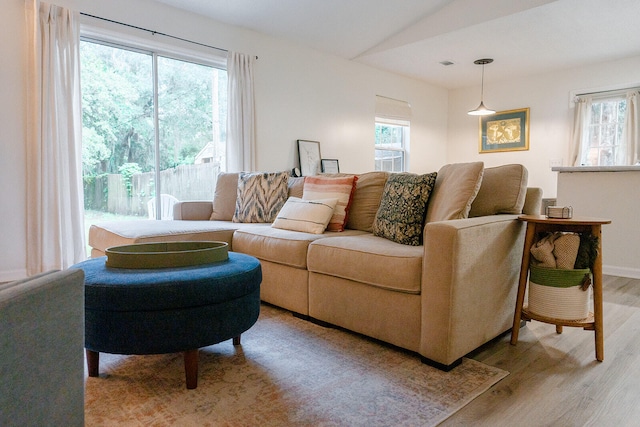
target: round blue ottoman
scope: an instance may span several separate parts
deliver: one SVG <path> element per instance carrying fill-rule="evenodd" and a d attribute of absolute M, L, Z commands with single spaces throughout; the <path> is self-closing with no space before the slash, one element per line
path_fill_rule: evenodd
<path fill-rule="evenodd" d="M 262 278 L 260 263 L 255 257 L 229 251 L 229 260 L 188 267 L 152 269 L 134 269 L 110 268 L 105 265 L 106 257 L 91 259 L 70 267 L 84 270 L 85 276 L 85 344 L 89 376 L 98 376 L 99 352 L 118 354 L 154 354 L 184 352 L 187 388 L 197 388 L 198 349 L 233 338 L 234 345 L 240 344 L 240 335 L 247 330 L 257 321 L 260 310 L 260 285 Z"/>

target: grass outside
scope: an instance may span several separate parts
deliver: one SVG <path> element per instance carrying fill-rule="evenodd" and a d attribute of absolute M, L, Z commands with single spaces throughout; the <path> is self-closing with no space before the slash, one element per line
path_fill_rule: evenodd
<path fill-rule="evenodd" d="M 106 212 L 91 210 L 84 210 L 84 217 L 85 239 L 87 246 L 86 245 L 87 253 L 87 257 L 90 257 L 91 253 L 91 248 L 88 243 L 88 239 L 89 229 L 92 224 L 103 221 L 113 221 L 134 220 L 138 220 L 147 219 L 147 217 L 139 216 L 135 216 L 116 214 Z"/>

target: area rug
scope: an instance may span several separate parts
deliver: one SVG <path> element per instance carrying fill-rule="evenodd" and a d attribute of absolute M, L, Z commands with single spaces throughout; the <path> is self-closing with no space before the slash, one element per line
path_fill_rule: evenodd
<path fill-rule="evenodd" d="M 242 345 L 235 347 L 228 341 L 201 349 L 197 390 L 186 390 L 182 354 L 131 356 L 100 354 L 100 378 L 86 378 L 85 417 L 87 426 L 400 426 L 435 426 L 506 376 L 508 372 L 468 359 L 448 373 L 422 364 L 418 356 L 370 339 L 338 329 L 325 327 L 293 317 L 291 313 L 263 304 L 258 322 L 242 336 Z"/>

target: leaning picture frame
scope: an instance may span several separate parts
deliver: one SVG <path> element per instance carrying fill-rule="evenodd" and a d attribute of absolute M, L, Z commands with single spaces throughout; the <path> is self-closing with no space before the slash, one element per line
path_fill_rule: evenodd
<path fill-rule="evenodd" d="M 498 112 L 496 114 L 480 117 L 479 122 L 479 152 L 482 153 L 529 150 L 529 108 L 518 109 Z"/>
<path fill-rule="evenodd" d="M 323 173 L 339 173 L 339 161 L 336 159 L 321 159 L 321 169 Z"/>
<path fill-rule="evenodd" d="M 320 144 L 318 141 L 302 140 L 297 140 L 299 160 L 301 176 L 308 176 L 317 175 L 322 172 L 321 167 Z"/>

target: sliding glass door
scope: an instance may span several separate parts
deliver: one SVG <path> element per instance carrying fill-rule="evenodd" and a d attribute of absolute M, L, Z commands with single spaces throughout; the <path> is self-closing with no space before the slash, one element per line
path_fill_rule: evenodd
<path fill-rule="evenodd" d="M 172 219 L 172 204 L 179 200 L 211 200 L 217 175 L 224 168 L 225 154 L 227 99 L 227 71 L 194 62 L 163 56 L 155 52 L 141 50 L 84 39 L 81 44 L 81 70 L 83 113 L 83 166 L 85 201 L 85 224 L 87 229 L 94 221 L 116 219 Z"/>

